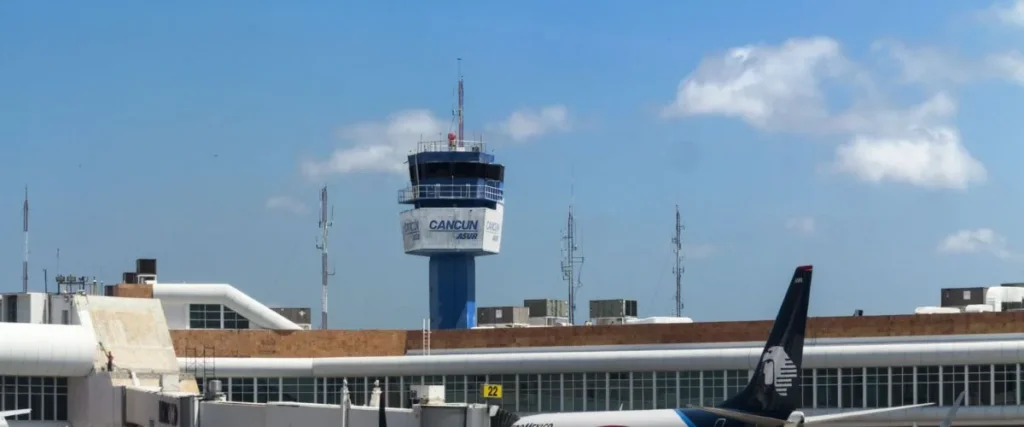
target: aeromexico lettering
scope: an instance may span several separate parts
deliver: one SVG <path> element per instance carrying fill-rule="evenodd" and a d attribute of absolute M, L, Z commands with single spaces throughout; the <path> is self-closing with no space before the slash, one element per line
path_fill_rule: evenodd
<path fill-rule="evenodd" d="M 479 220 L 432 220 L 428 223 L 428 227 L 431 231 L 442 232 L 454 232 L 456 240 L 474 240 L 478 238 Z"/>

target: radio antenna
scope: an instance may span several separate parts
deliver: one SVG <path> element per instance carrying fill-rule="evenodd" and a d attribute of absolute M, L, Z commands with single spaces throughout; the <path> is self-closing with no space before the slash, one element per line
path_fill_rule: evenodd
<path fill-rule="evenodd" d="M 685 229 L 682 223 L 678 204 L 676 205 L 675 214 L 675 233 L 672 240 L 675 257 L 675 264 L 673 271 L 675 278 L 675 317 L 682 317 L 682 311 L 684 306 L 682 298 L 681 287 L 681 279 L 685 269 L 683 265 L 682 238 L 682 233 Z"/>
<path fill-rule="evenodd" d="M 327 186 L 321 187 L 320 198 L 320 216 L 319 227 L 321 230 L 320 240 L 315 247 L 321 252 L 321 272 L 322 286 L 321 329 L 328 330 L 328 279 L 331 274 L 328 269 L 328 230 L 333 224 L 333 209 L 330 217 L 328 217 L 328 199 Z"/>
<path fill-rule="evenodd" d="M 563 243 L 561 269 L 568 288 L 568 320 L 571 325 L 575 325 L 576 298 L 578 290 L 582 287 L 581 278 L 581 271 L 584 258 L 580 253 L 575 219 L 573 210 L 574 194 L 574 189 L 572 184 L 570 190 L 570 202 L 568 208 L 568 213 L 566 227 L 562 237 Z"/>

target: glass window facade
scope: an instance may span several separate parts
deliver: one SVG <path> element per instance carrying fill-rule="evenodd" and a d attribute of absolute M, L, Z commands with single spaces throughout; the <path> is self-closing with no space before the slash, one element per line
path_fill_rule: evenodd
<path fill-rule="evenodd" d="M 483 384 L 499 384 L 503 386 L 503 397 L 495 403 L 517 413 L 597 411 L 624 409 L 667 409 L 702 403 L 717 404 L 744 387 L 752 372 L 747 370 L 709 370 L 705 371 L 606 372 L 484 375 L 448 375 L 444 376 L 317 378 L 221 378 L 230 400 L 254 401 L 285 400 L 315 403 L 336 403 L 340 401 L 342 380 L 348 380 L 351 401 L 356 404 L 367 404 L 375 380 L 379 379 L 388 395 L 388 407 L 409 407 L 409 402 L 401 401 L 401 396 L 408 396 L 409 385 L 445 383 L 447 400 L 451 402 L 483 402 Z M 985 365 L 912 366 L 827 369 L 803 369 L 801 375 L 802 408 L 874 408 L 941 401 L 941 406 L 951 406 L 958 392 L 967 389 L 970 406 L 1017 406 L 1020 402 L 1020 366 L 1013 364 Z M 18 394 L 19 384 L 16 378 L 9 388 L 5 382 L 4 403 L 32 399 Z M 54 416 L 66 415 L 66 381 L 63 387 L 63 410 L 57 402 L 62 392 L 53 392 Z"/>
<path fill-rule="evenodd" d="M 0 376 L 0 411 L 4 411 L 31 408 L 32 413 L 8 418 L 12 420 L 29 421 L 68 421 L 68 387 L 67 378 L 57 377 Z"/>
<path fill-rule="evenodd" d="M 888 368 L 870 367 L 865 369 L 864 379 L 865 395 L 866 398 L 865 403 L 865 408 L 881 408 L 890 406 L 889 401 L 889 372 Z"/>
<path fill-rule="evenodd" d="M 231 309 L 220 304 L 189 304 L 189 329 L 250 329 L 251 326 L 249 320 Z"/>

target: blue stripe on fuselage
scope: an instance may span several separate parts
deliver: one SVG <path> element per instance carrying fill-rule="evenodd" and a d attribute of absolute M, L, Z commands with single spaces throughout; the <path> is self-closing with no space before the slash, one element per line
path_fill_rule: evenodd
<path fill-rule="evenodd" d="M 688 427 L 696 427 L 695 423 L 687 416 L 683 409 L 677 409 L 675 410 L 677 414 L 687 426 Z"/>

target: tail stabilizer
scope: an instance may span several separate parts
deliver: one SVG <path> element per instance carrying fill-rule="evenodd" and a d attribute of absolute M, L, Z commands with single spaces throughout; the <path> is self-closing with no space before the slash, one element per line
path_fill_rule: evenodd
<path fill-rule="evenodd" d="M 803 424 L 806 425 L 826 423 L 834 423 L 838 421 L 853 419 L 870 415 L 892 412 L 909 410 L 910 409 L 921 408 L 934 405 L 934 403 L 917 404 L 891 407 L 868 409 L 819 415 L 807 416 L 803 418 Z"/>
<path fill-rule="evenodd" d="M 878 408 L 803 417 L 802 413 L 795 423 L 793 419 L 780 419 L 722 408 L 706 407 L 699 408 L 713 414 L 761 427 L 784 427 L 788 425 L 809 425 L 825 423 L 833 423 L 837 421 L 878 414 L 920 408 L 933 405 L 932 403 L 919 404 L 895 407 Z M 949 427 L 947 423 L 955 412 L 955 406 L 940 427 Z"/>
<path fill-rule="evenodd" d="M 800 407 L 802 402 L 800 377 L 805 333 L 813 269 L 811 265 L 796 267 L 786 294 L 753 375 L 746 387 L 738 394 L 722 403 L 717 407 L 762 417 L 784 421 L 796 409 Z"/>

